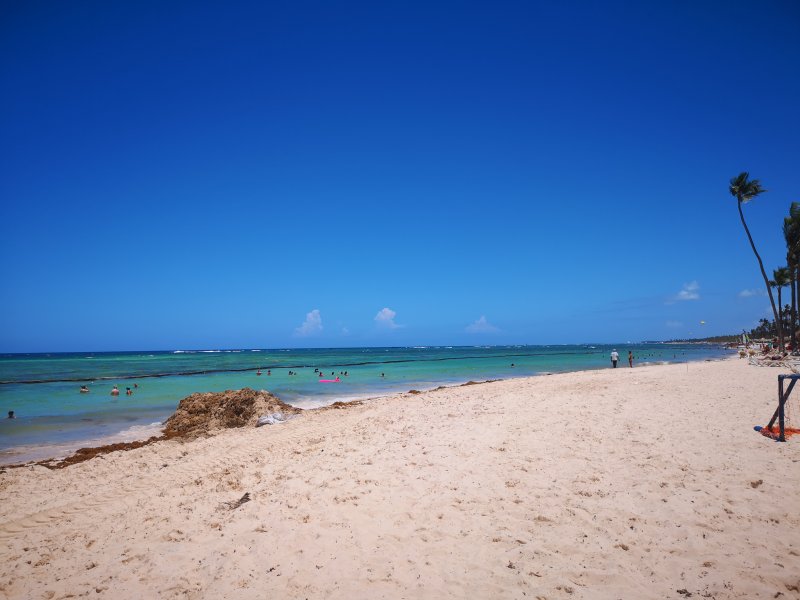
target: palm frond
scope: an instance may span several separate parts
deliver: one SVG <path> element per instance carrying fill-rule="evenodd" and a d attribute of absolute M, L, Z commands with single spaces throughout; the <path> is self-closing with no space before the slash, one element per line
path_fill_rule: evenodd
<path fill-rule="evenodd" d="M 789 269 L 786 267 L 782 267 L 774 270 L 773 273 L 774 281 L 772 281 L 773 287 L 785 287 L 789 285 L 790 277 Z"/>
<path fill-rule="evenodd" d="M 741 172 L 737 177 L 731 178 L 730 183 L 729 190 L 731 195 L 738 198 L 741 190 L 747 185 L 749 177 L 749 172 Z"/>
<path fill-rule="evenodd" d="M 748 172 L 743 172 L 730 180 L 729 192 L 741 203 L 746 203 L 763 193 L 768 191 L 761 186 L 760 181 L 756 179 L 750 180 Z"/>

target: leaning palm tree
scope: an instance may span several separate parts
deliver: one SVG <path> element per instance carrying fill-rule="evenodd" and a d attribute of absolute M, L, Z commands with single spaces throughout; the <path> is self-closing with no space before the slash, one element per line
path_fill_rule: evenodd
<path fill-rule="evenodd" d="M 778 284 L 774 279 L 770 279 L 768 283 L 771 290 L 777 290 L 778 288 Z M 776 329 L 775 330 L 777 336 L 778 331 L 777 327 L 777 322 L 776 320 L 775 325 Z M 779 313 L 780 311 L 780 305 L 778 305 L 779 309 Z"/>
<path fill-rule="evenodd" d="M 760 256 L 757 251 L 742 211 L 742 204 L 748 202 L 766 191 L 757 179 L 750 180 L 748 172 L 742 172 L 738 176 L 731 179 L 729 189 L 730 193 L 737 199 L 737 204 L 739 215 L 752 249 L 757 259 L 760 269 L 770 301 L 778 333 L 779 339 L 783 339 L 780 316 L 776 308 L 769 281 Z"/>

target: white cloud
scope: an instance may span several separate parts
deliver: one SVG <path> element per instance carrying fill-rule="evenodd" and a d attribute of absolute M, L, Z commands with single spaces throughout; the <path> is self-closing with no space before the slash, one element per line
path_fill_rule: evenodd
<path fill-rule="evenodd" d="M 681 328 L 684 326 L 682 322 L 678 321 L 669 320 L 665 322 L 665 326 L 669 328 L 678 329 L 676 328 Z"/>
<path fill-rule="evenodd" d="M 684 285 L 683 288 L 679 291 L 675 297 L 675 300 L 680 301 L 698 300 L 700 296 L 698 292 L 700 287 L 697 281 L 693 281 Z"/>
<path fill-rule="evenodd" d="M 492 325 L 488 322 L 485 316 L 481 316 L 478 320 L 471 324 L 466 327 L 466 331 L 470 333 L 490 333 L 499 331 L 499 328 Z"/>
<path fill-rule="evenodd" d="M 745 298 L 757 296 L 765 296 L 767 295 L 765 290 L 760 288 L 753 289 L 745 289 L 739 292 L 738 297 Z"/>
<path fill-rule="evenodd" d="M 373 319 L 381 326 L 391 329 L 399 328 L 403 326 L 398 324 L 394 321 L 396 316 L 396 312 L 387 307 L 380 310 Z"/>
<path fill-rule="evenodd" d="M 314 335 L 322 331 L 323 327 L 320 311 L 317 308 L 306 314 L 305 321 L 300 326 L 295 329 L 295 335 L 303 337 Z"/>
<path fill-rule="evenodd" d="M 341 334 L 346 336 L 350 334 L 350 332 L 348 328 L 346 327 L 342 327 L 341 330 Z"/>

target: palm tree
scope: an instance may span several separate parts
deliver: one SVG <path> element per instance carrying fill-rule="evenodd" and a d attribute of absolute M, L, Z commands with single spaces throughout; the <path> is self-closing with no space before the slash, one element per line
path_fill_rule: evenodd
<path fill-rule="evenodd" d="M 777 290 L 778 286 L 777 282 L 773 279 L 769 281 L 769 287 L 773 290 Z M 780 305 L 778 305 L 779 311 L 780 314 Z M 777 320 L 775 323 L 777 328 Z"/>
<path fill-rule="evenodd" d="M 781 326 L 785 325 L 783 318 L 782 292 L 782 288 L 788 286 L 790 282 L 789 271 L 788 267 L 782 267 L 773 271 L 773 281 L 770 282 L 772 286 L 777 289 L 778 299 L 778 305 L 781 318 Z"/>
<path fill-rule="evenodd" d="M 769 281 L 760 256 L 757 251 L 742 211 L 742 204 L 748 202 L 766 191 L 757 179 L 750 180 L 748 172 L 743 172 L 730 180 L 729 192 L 737 199 L 737 204 L 739 215 L 752 249 L 757 259 L 759 266 L 769 297 L 781 345 L 783 348 L 783 334 L 780 321 L 780 317 L 776 308 Z"/>
<path fill-rule="evenodd" d="M 787 249 L 787 264 L 790 272 L 791 300 L 791 313 L 790 338 L 794 350 L 796 351 L 797 342 L 795 334 L 797 330 L 797 320 L 798 282 L 800 279 L 800 203 L 794 201 L 790 207 L 789 216 L 784 219 L 783 231 Z"/>

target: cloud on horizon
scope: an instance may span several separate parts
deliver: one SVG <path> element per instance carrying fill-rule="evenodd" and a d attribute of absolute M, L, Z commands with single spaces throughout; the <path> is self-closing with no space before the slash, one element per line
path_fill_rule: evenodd
<path fill-rule="evenodd" d="M 465 330 L 470 333 L 491 333 L 498 332 L 501 330 L 499 328 L 491 324 L 487 321 L 486 317 L 482 315 L 481 317 L 471 324 L 466 327 Z"/>
<path fill-rule="evenodd" d="M 323 328 L 321 316 L 319 309 L 314 309 L 307 314 L 305 320 L 300 326 L 296 328 L 294 334 L 295 336 L 304 337 L 310 336 L 321 332 Z"/>
<path fill-rule="evenodd" d="M 739 292 L 738 295 L 741 298 L 746 298 L 758 296 L 766 296 L 767 294 L 765 290 L 760 288 L 756 288 L 754 289 L 745 289 Z"/>
<path fill-rule="evenodd" d="M 374 318 L 374 319 L 379 326 L 391 329 L 400 328 L 404 326 L 394 322 L 397 313 L 386 306 L 378 312 Z"/>

